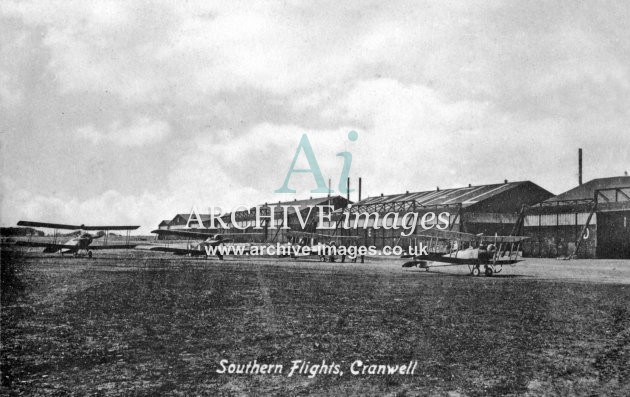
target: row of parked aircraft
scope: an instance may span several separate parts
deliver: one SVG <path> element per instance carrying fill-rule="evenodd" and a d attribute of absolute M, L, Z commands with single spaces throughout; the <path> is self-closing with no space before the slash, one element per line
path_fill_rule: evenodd
<path fill-rule="evenodd" d="M 434 267 L 461 265 L 468 266 L 470 273 L 475 276 L 482 274 L 490 276 L 501 271 L 502 265 L 517 263 L 520 259 L 520 247 L 526 236 L 488 236 L 433 229 L 398 239 L 395 245 L 409 248 L 400 257 L 408 260 L 402 265 L 404 268 L 415 267 L 428 270 Z M 45 253 L 58 253 L 92 257 L 94 250 L 125 249 L 136 249 L 171 253 L 177 255 L 209 257 L 211 247 L 216 247 L 233 241 L 233 235 L 247 238 L 248 234 L 216 234 L 209 232 L 186 230 L 165 230 L 159 229 L 151 232 L 159 235 L 167 235 L 180 237 L 188 241 L 185 246 L 166 244 L 129 244 L 131 230 L 136 230 L 140 226 L 95 226 L 60 224 L 43 222 L 19 221 L 18 226 L 54 229 L 53 240 L 49 242 L 29 241 L 17 241 L 15 245 L 30 247 L 43 247 Z M 348 248 L 361 246 L 361 238 L 301 232 L 290 232 L 291 242 L 286 244 L 303 248 L 308 246 L 307 255 L 317 255 L 321 261 L 335 261 L 335 255 L 322 254 L 316 247 L 323 245 Z M 126 241 L 121 244 L 107 244 L 110 231 L 126 231 Z M 61 243 L 58 230 L 73 230 L 71 239 Z M 91 243 L 98 239 L 104 239 L 103 243 L 96 245 Z M 356 261 L 360 255 L 355 255 L 348 260 Z M 223 259 L 223 254 L 216 252 L 218 258 Z M 345 261 L 346 255 L 341 255 L 341 261 Z M 423 250 L 412 249 L 421 246 Z M 97 231 L 93 235 L 88 231 Z"/>

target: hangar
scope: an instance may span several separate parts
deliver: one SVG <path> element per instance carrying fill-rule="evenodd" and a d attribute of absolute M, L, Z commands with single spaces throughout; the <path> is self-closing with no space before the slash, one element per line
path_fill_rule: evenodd
<path fill-rule="evenodd" d="M 449 230 L 478 234 L 482 233 L 489 235 L 507 235 L 512 234 L 522 215 L 525 206 L 537 203 L 553 196 L 549 191 L 529 181 L 508 182 L 506 179 L 503 183 L 482 185 L 426 191 L 369 197 L 356 203 L 349 209 L 350 213 L 378 213 L 382 216 L 390 212 L 398 213 L 402 217 L 405 213 L 414 212 L 422 215 L 428 212 L 446 212 L 450 213 Z M 348 230 L 341 228 L 342 211 L 337 211 L 333 219 L 337 226 L 337 235 L 350 235 L 363 237 L 365 244 L 381 248 L 386 245 L 392 245 L 400 235 L 400 229 L 384 229 L 381 224 L 374 223 L 374 219 L 369 219 L 367 225 L 363 224 L 364 219 L 359 220 L 355 229 Z M 421 232 L 421 227 L 416 224 L 416 233 Z"/>
<path fill-rule="evenodd" d="M 319 216 L 320 206 L 329 205 L 333 207 L 333 211 L 344 208 L 348 205 L 349 201 L 341 196 L 323 197 L 272 203 L 265 203 L 259 206 L 261 217 L 265 217 L 261 230 L 255 230 L 255 206 L 248 211 L 238 211 L 234 215 L 238 228 L 232 225 L 231 214 L 226 214 L 221 217 L 228 227 L 219 229 L 219 233 L 255 233 L 259 236 L 248 236 L 244 241 L 255 240 L 269 242 L 282 242 L 288 240 L 286 227 L 293 231 L 316 232 L 317 223 Z M 287 224 L 284 224 L 283 207 L 288 206 Z M 272 206 L 274 213 L 273 228 L 270 220 Z M 303 228 L 299 218 L 301 216 L 304 226 Z"/>
<path fill-rule="evenodd" d="M 527 209 L 524 221 L 524 234 L 531 237 L 523 246 L 525 256 L 546 257 L 575 256 L 581 258 L 630 258 L 630 176 L 625 176 L 594 179 Z"/>
<path fill-rule="evenodd" d="M 232 213 L 223 214 L 221 218 L 227 227 L 223 229 L 219 223 L 215 221 L 215 226 L 220 226 L 212 230 L 217 233 L 234 234 L 248 234 L 242 238 L 232 237 L 236 241 L 277 242 L 287 241 L 287 232 L 283 227 L 287 226 L 294 231 L 302 231 L 315 232 L 319 216 L 320 206 L 331 205 L 334 210 L 346 207 L 349 201 L 341 196 L 313 198 L 272 203 L 265 203 L 258 206 L 262 220 L 262 230 L 255 230 L 255 206 L 248 211 L 238 211 L 233 214 L 237 225 L 232 224 Z M 175 215 L 172 220 L 164 220 L 158 225 L 158 229 L 181 230 L 198 230 L 198 223 L 195 214 L 180 213 Z M 209 229 L 211 218 L 209 214 L 199 214 L 204 228 Z M 287 213 L 287 224 L 284 225 L 283 206 L 289 206 Z M 270 222 L 270 216 L 272 207 L 274 211 L 274 219 L 273 228 Z M 159 239 L 177 239 L 180 237 L 172 237 L 160 236 Z M 298 211 L 304 223 L 303 228 L 298 215 Z"/>
<path fill-rule="evenodd" d="M 198 223 L 195 213 L 178 213 L 170 220 L 162 220 L 158 225 L 157 229 L 168 230 L 198 230 Z M 210 214 L 199 214 L 201 221 L 205 228 L 208 228 L 210 221 Z M 178 237 L 161 235 L 156 238 L 159 240 L 175 240 L 180 238 Z"/>
<path fill-rule="evenodd" d="M 158 229 L 166 230 L 170 229 L 170 226 L 171 220 L 162 220 L 158 225 Z"/>

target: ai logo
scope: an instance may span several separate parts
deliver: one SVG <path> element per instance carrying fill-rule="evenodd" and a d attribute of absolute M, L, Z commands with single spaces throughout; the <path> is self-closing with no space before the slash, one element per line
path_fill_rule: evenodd
<path fill-rule="evenodd" d="M 290 166 L 282 187 L 276 190 L 275 193 L 296 193 L 296 190 L 289 188 L 290 179 L 293 173 L 312 173 L 317 187 L 310 192 L 313 193 L 328 193 L 329 191 L 322 173 L 307 135 L 303 134 L 297 148 L 292 162 Z M 345 182 L 348 177 L 352 161 L 352 154 L 348 151 L 337 153 L 337 156 L 343 158 L 343 165 L 339 181 L 338 188 L 340 193 L 347 194 L 348 192 Z M 300 169 L 296 169 L 295 165 L 302 151 L 303 152 L 310 168 Z M 348 140 L 355 142 L 358 138 L 358 134 L 355 130 L 348 133 Z M 354 191 L 351 188 L 350 192 Z"/>

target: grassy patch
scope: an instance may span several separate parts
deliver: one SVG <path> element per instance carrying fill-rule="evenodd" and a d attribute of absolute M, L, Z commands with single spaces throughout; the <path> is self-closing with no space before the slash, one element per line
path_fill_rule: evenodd
<path fill-rule="evenodd" d="M 9 374 L 3 388 L 17 393 L 54 394 L 99 392 L 104 395 L 125 393 L 240 394 L 391 394 L 410 395 L 456 391 L 471 395 L 571 393 L 575 394 L 624 394 L 629 391 L 628 312 L 630 293 L 627 286 L 466 277 L 380 270 L 377 266 L 346 265 L 233 262 L 182 262 L 175 260 L 147 260 L 136 268 L 119 262 L 111 263 L 62 261 L 64 266 L 32 259 L 26 262 L 29 284 L 24 303 L 3 307 L 3 367 Z M 355 360 L 372 363 L 402 363 L 417 359 L 418 368 L 414 376 L 350 375 L 349 366 Z M 284 364 L 284 375 L 231 375 L 215 373 L 222 358 L 235 363 L 259 362 Z M 344 376 L 286 376 L 292 360 L 338 362 L 344 372 Z"/>

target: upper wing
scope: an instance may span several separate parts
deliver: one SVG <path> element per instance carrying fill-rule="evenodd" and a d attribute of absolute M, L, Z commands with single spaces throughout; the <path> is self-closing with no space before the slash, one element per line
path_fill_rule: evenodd
<path fill-rule="evenodd" d="M 59 244 L 42 242 L 26 241 L 18 241 L 15 243 L 17 246 L 36 247 L 43 247 L 54 251 L 66 248 L 67 249 L 76 249 L 78 244 Z M 92 245 L 88 246 L 88 250 L 120 249 L 132 249 L 137 245 L 128 245 L 118 244 L 116 245 Z"/>
<path fill-rule="evenodd" d="M 407 237 L 414 237 L 435 238 L 445 240 L 456 240 L 464 242 L 481 241 L 491 243 L 516 243 L 521 242 L 529 238 L 525 236 L 505 236 L 477 235 L 469 233 L 460 232 L 436 229 L 428 229 Z"/>
<path fill-rule="evenodd" d="M 169 229 L 157 229 L 150 232 L 160 235 L 172 235 L 193 238 L 205 239 L 209 237 L 213 237 L 217 235 L 221 236 L 221 240 L 215 240 L 218 242 L 226 242 L 230 240 L 223 237 L 230 236 L 248 236 L 246 235 L 262 236 L 262 232 L 260 233 L 219 233 L 210 230 L 206 231 L 179 230 L 177 229 L 173 230 Z"/>
<path fill-rule="evenodd" d="M 320 233 L 310 232 L 297 231 L 287 230 L 287 234 L 291 235 L 309 237 L 319 237 L 333 239 L 349 239 L 358 240 L 362 237 L 358 236 L 345 236 L 325 234 Z"/>
<path fill-rule="evenodd" d="M 531 237 L 521 236 L 479 236 L 478 239 L 485 242 L 492 243 L 519 243 L 530 238 Z"/>
<path fill-rule="evenodd" d="M 193 238 L 205 239 L 213 236 L 218 233 L 209 231 L 207 232 L 194 231 L 184 230 L 157 229 L 150 232 L 160 235 L 172 235 Z"/>
<path fill-rule="evenodd" d="M 401 236 L 406 238 L 415 237 L 434 238 L 446 240 L 473 241 L 477 241 L 480 236 L 468 233 L 436 229 L 427 229 L 429 230 L 424 230 L 418 233 L 412 234 L 409 236 Z"/>
<path fill-rule="evenodd" d="M 40 227 L 46 228 L 63 229 L 76 230 L 82 227 L 78 225 L 58 224 L 54 223 L 38 222 L 24 221 L 20 221 L 16 224 L 19 226 Z"/>
<path fill-rule="evenodd" d="M 119 225 L 97 226 L 90 226 L 82 225 L 82 229 L 85 230 L 135 230 L 139 228 L 141 226 L 131 225 Z"/>
<path fill-rule="evenodd" d="M 20 221 L 16 224 L 19 226 L 40 227 L 46 228 L 75 230 L 79 229 L 86 230 L 134 230 L 139 228 L 139 226 L 95 226 L 77 225 L 61 224 L 42 222 Z"/>

